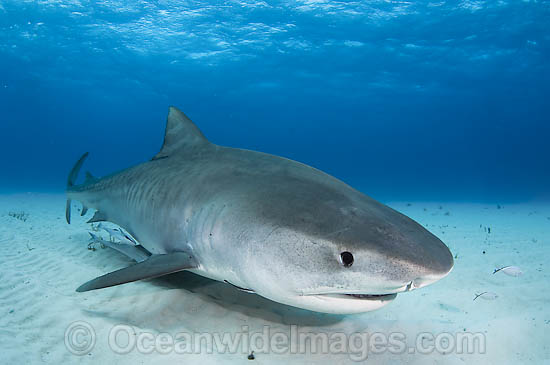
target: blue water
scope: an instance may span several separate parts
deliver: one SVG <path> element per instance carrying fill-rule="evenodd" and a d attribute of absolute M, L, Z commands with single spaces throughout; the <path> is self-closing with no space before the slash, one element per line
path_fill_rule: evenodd
<path fill-rule="evenodd" d="M 357 2 L 311 1 L 162 1 L 4 0 L 0 2 L 0 191 L 63 191 L 68 170 L 83 151 L 91 151 L 87 168 L 99 176 L 151 158 L 160 149 L 168 106 L 175 105 L 191 117 L 213 143 L 263 151 L 302 161 L 332 174 L 378 199 L 435 199 L 481 201 L 524 201 L 550 197 L 550 72 L 550 1 L 488 1 L 432 2 L 382 1 Z"/>

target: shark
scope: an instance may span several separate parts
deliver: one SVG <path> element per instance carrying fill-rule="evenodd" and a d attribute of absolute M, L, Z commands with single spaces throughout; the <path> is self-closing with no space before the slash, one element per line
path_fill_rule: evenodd
<path fill-rule="evenodd" d="M 393 301 L 399 293 L 409 292 L 433 283 L 448 275 L 453 267 L 453 257 L 448 247 L 438 238 L 412 219 L 362 193 L 340 180 L 315 168 L 296 161 L 266 153 L 217 145 L 209 141 L 192 121 L 176 107 L 170 106 L 162 148 L 151 160 L 98 179 L 87 172 L 84 183 L 75 184 L 88 152 L 81 157 L 70 172 L 67 183 L 66 219 L 70 224 L 72 200 L 82 203 L 81 215 L 94 208 L 95 213 L 88 223 L 110 222 L 121 227 L 128 244 L 104 241 L 111 247 L 133 259 L 136 263 L 93 279 L 80 286 L 76 291 L 84 292 L 157 277 L 186 270 L 283 304 L 317 312 L 340 314 L 354 314 L 378 309 Z"/>

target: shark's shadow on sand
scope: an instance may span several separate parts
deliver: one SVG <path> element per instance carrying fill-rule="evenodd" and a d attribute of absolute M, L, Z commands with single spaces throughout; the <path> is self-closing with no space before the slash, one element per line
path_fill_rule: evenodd
<path fill-rule="evenodd" d="M 183 271 L 147 281 L 147 285 L 151 285 L 167 289 L 181 289 L 181 299 L 183 303 L 191 296 L 198 296 L 205 302 L 209 302 L 221 308 L 220 312 L 234 313 L 236 317 L 248 317 L 258 319 L 266 323 L 276 323 L 284 325 L 313 326 L 326 327 L 340 322 L 347 316 L 314 312 L 281 304 L 270 300 L 253 293 L 244 292 L 228 284 L 209 279 L 187 271 Z M 90 316 L 107 318 L 112 320 L 114 324 L 122 322 L 131 325 L 142 326 L 141 320 L 134 320 L 133 308 L 128 307 L 127 309 L 121 308 L 113 312 L 92 310 L 88 309 L 83 311 Z M 185 303 L 180 305 L 185 306 Z"/>
<path fill-rule="evenodd" d="M 232 310 L 238 310 L 247 315 L 272 321 L 274 318 L 273 314 L 282 319 L 281 323 L 286 324 L 293 324 L 307 326 L 322 326 L 340 322 L 346 315 L 338 315 L 314 312 L 290 306 L 275 302 L 254 293 L 248 293 L 238 289 L 228 284 L 223 283 L 200 276 L 190 272 L 179 272 L 156 280 L 156 284 L 173 288 L 181 288 L 189 291 L 197 295 L 205 296 L 225 308 Z"/>

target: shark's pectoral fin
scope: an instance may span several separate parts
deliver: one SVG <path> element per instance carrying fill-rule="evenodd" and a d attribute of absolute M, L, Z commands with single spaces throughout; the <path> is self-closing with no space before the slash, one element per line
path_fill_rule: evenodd
<path fill-rule="evenodd" d="M 81 292 L 109 287 L 145 279 L 149 279 L 181 271 L 198 267 L 196 260 L 190 255 L 184 252 L 177 252 L 170 254 L 153 255 L 146 260 L 126 268 L 121 269 L 96 278 L 80 286 L 76 291 Z"/>

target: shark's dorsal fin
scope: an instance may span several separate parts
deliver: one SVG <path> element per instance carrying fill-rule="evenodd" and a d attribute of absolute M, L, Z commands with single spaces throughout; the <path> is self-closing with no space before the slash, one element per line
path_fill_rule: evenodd
<path fill-rule="evenodd" d="M 165 158 L 177 153 L 204 145 L 209 143 L 202 133 L 197 127 L 185 114 L 175 107 L 171 106 L 169 109 L 165 134 L 164 143 L 159 153 L 152 158 L 155 160 Z"/>

